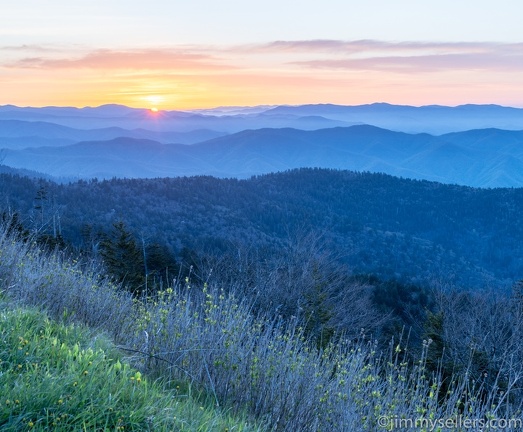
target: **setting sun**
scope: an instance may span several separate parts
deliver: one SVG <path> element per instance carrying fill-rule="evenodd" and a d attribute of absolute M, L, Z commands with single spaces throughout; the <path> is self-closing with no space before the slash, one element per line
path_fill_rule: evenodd
<path fill-rule="evenodd" d="M 143 99 L 147 101 L 152 107 L 151 106 L 151 111 L 157 112 L 158 110 L 157 106 L 161 104 L 164 100 L 165 99 L 163 96 L 157 95 L 149 95 L 143 98 Z"/>

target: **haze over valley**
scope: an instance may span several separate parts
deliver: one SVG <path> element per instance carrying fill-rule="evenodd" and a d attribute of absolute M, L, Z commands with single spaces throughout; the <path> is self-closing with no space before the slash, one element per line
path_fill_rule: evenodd
<path fill-rule="evenodd" d="M 26 169 L 61 178 L 78 179 L 123 177 L 142 178 L 194 175 L 247 178 L 254 175 L 306 167 L 332 168 L 385 173 L 402 177 L 481 187 L 517 187 L 523 183 L 523 110 L 498 106 L 415 107 L 374 104 L 362 106 L 319 105 L 267 107 L 257 109 L 237 108 L 233 111 L 182 112 L 141 110 L 118 106 L 104 106 L 96 108 L 22 108 L 6 106 L 0 108 L 0 146 L 4 163 L 14 168 Z"/>

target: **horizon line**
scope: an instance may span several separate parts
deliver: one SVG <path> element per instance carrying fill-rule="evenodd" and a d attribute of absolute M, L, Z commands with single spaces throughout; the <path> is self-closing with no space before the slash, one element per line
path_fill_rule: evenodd
<path fill-rule="evenodd" d="M 404 104 L 381 101 L 356 104 L 345 104 L 325 102 L 294 104 L 266 104 L 244 105 L 220 105 L 187 109 L 170 107 L 162 108 L 159 105 L 146 107 L 144 106 L 128 105 L 120 103 L 108 103 L 97 105 L 86 105 L 82 106 L 68 105 L 19 105 L 7 103 L 0 105 L 0 109 L 2 108 L 11 107 L 19 109 L 51 109 L 55 108 L 68 109 L 76 109 L 80 110 L 87 109 L 97 109 L 107 107 L 119 107 L 137 110 L 161 112 L 193 112 L 204 111 L 261 108 L 271 109 L 279 107 L 329 106 L 346 107 L 358 107 L 378 105 L 385 105 L 399 107 L 420 108 L 433 107 L 456 108 L 468 106 L 493 106 L 503 108 L 523 109 L 523 106 L 512 105 L 508 105 L 497 103 L 474 103 L 446 104 L 430 103 L 418 105 L 419 104 Z"/>

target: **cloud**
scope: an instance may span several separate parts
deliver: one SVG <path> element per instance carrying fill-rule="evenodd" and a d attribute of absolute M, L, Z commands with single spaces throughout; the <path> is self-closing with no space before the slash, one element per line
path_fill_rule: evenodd
<path fill-rule="evenodd" d="M 317 52 L 345 54 L 364 53 L 385 51 L 390 52 L 421 52 L 426 51 L 443 52 L 480 51 L 484 50 L 486 46 L 497 45 L 488 43 L 474 42 L 391 42 L 375 40 L 357 40 L 353 41 L 331 40 L 320 40 L 286 41 L 276 41 L 266 44 L 257 46 L 259 50 L 264 51 L 305 52 Z"/>
<path fill-rule="evenodd" d="M 437 72 L 447 70 L 490 70 L 495 71 L 518 72 L 523 66 L 523 44 L 479 43 L 437 43 L 405 42 L 395 43 L 367 40 L 349 42 L 326 40 L 309 41 L 277 42 L 260 47 L 263 52 L 271 51 L 293 53 L 310 53 L 307 59 L 293 60 L 289 59 L 289 63 L 300 67 L 317 69 L 373 71 L 407 73 Z"/>
<path fill-rule="evenodd" d="M 181 49 L 171 49 L 112 50 L 100 49 L 78 56 L 70 55 L 66 57 L 62 54 L 61 58 L 42 56 L 24 57 L 3 66 L 11 68 L 34 69 L 95 69 L 118 70 L 126 69 L 135 70 L 161 70 L 198 69 L 215 70 L 230 69 L 234 67 L 226 64 L 221 60 L 211 55 L 186 51 Z"/>
<path fill-rule="evenodd" d="M 432 55 L 403 56 L 376 57 L 360 59 L 336 59 L 316 60 L 293 62 L 293 64 L 304 67 L 320 69 L 335 69 L 358 70 L 396 72 L 407 73 L 438 72 L 448 70 L 452 71 L 467 70 L 485 70 L 515 72 L 523 68 L 523 55 L 506 56 L 489 53 L 487 54 L 454 54 Z"/>
<path fill-rule="evenodd" d="M 33 46 L 5 47 L 1 48 L 33 54 L 4 62 L 4 67 L 26 69 L 74 69 L 148 71 L 180 71 L 189 70 L 201 73 L 211 73 L 231 70 L 254 70 L 261 71 L 278 70 L 290 72 L 300 69 L 328 70 L 373 71 L 400 73 L 422 73 L 449 70 L 471 70 L 516 71 L 523 66 L 523 44 L 480 43 L 412 42 L 388 42 L 371 40 L 344 41 L 340 40 L 305 40 L 301 41 L 276 41 L 265 44 L 221 47 L 195 46 L 125 50 L 100 49 L 81 52 L 44 52 L 53 48 Z"/>
<path fill-rule="evenodd" d="M 0 46 L 0 51 L 26 52 L 56 52 L 57 50 L 56 48 L 48 47 L 40 45 L 31 45 L 26 44 L 22 45 Z"/>

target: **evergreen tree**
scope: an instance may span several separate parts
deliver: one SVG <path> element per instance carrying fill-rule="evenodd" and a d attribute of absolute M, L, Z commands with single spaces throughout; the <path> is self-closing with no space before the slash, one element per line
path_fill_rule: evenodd
<path fill-rule="evenodd" d="M 312 337 L 319 348 L 323 348 L 327 346 L 329 342 L 334 335 L 335 331 L 331 322 L 333 315 L 332 307 L 329 303 L 328 281 L 322 279 L 318 270 L 315 266 L 312 273 L 313 284 L 305 294 L 305 330 L 308 335 Z"/>
<path fill-rule="evenodd" d="M 165 246 L 157 243 L 154 243 L 145 247 L 145 252 L 148 275 L 149 287 L 155 289 L 172 284 L 174 279 L 179 277 L 179 267 L 173 256 Z"/>
<path fill-rule="evenodd" d="M 103 259 L 108 273 L 114 278 L 116 282 L 121 283 L 129 289 L 135 296 L 139 296 L 144 293 L 145 283 L 143 253 L 132 234 L 127 229 L 124 222 L 120 221 L 113 224 L 113 230 L 107 235 L 106 235 L 100 244 L 100 253 Z"/>
<path fill-rule="evenodd" d="M 41 229 L 43 228 L 46 222 L 45 219 L 45 213 L 47 209 L 48 196 L 48 192 L 46 187 L 42 185 L 37 192 L 34 201 L 34 210 L 39 211 L 39 219 L 40 219 L 38 228 Z"/>
<path fill-rule="evenodd" d="M 14 235 L 19 239 L 26 241 L 29 237 L 30 233 L 24 226 L 21 220 L 19 212 L 13 213 L 3 211 L 0 218 L 1 225 L 5 227 L 7 234 Z"/>

